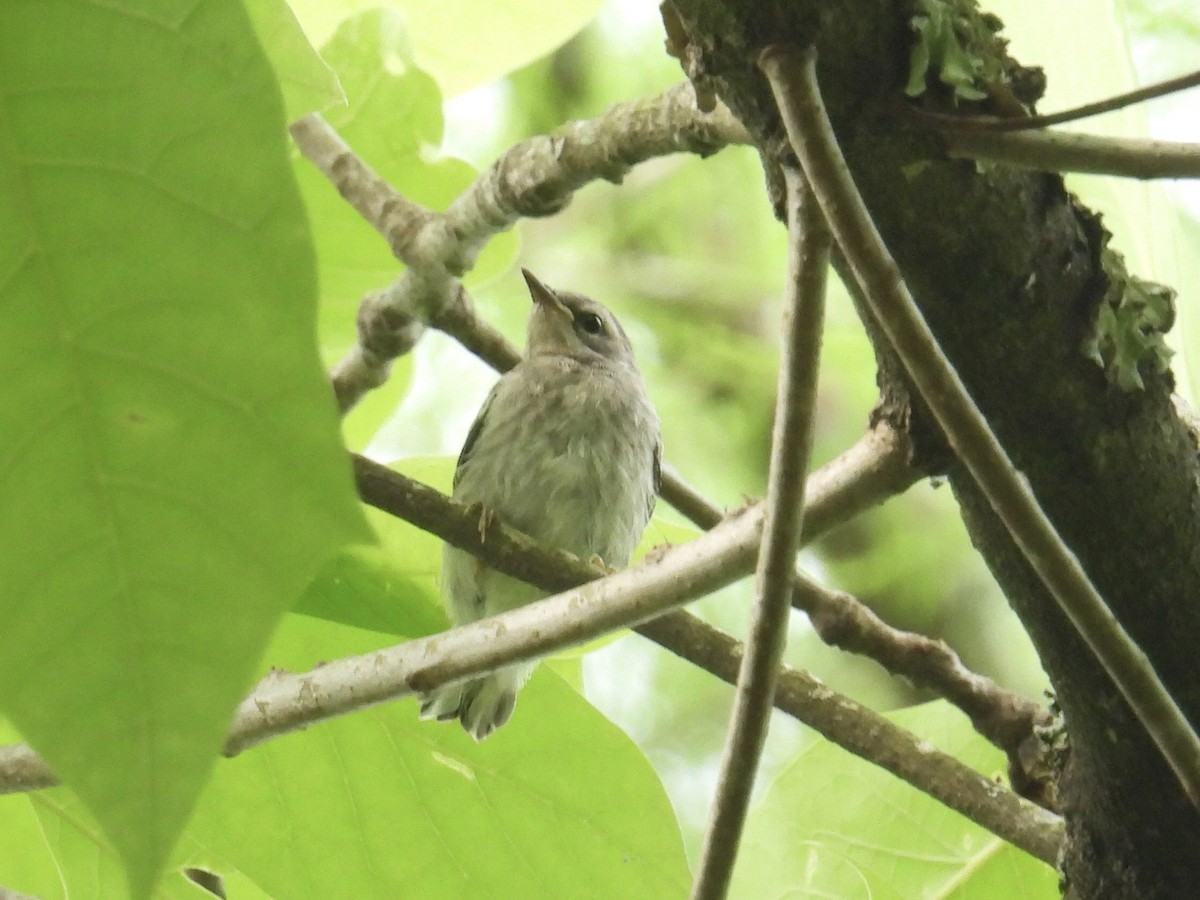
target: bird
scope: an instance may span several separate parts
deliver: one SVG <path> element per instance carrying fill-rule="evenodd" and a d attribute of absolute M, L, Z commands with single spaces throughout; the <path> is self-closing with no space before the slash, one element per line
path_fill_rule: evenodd
<path fill-rule="evenodd" d="M 660 480 L 661 423 L 636 363 L 629 339 L 610 309 L 582 294 L 551 289 L 525 268 L 521 270 L 533 301 L 523 358 L 497 382 L 479 410 L 462 448 L 453 480 L 452 499 L 481 509 L 481 528 L 494 517 L 545 544 L 598 564 L 607 572 L 627 565 L 653 512 Z M 448 613 L 455 624 L 464 624 L 533 602 L 549 593 L 499 572 L 462 549 L 445 544 L 440 582 Z M 460 721 L 464 729 L 479 742 L 509 720 L 519 691 L 537 662 L 510 666 L 478 679 L 440 689 L 422 696 L 421 718 Z"/>

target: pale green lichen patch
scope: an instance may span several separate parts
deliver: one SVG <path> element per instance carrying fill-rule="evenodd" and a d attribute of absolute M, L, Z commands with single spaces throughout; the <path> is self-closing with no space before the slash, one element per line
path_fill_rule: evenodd
<path fill-rule="evenodd" d="M 909 78 L 905 90 L 909 96 L 917 97 L 927 90 L 930 78 L 935 78 L 950 89 L 955 100 L 980 101 L 989 96 L 988 87 L 1007 81 L 1002 62 L 1002 42 L 995 37 L 1002 24 L 996 17 L 981 14 L 975 0 L 916 0 L 916 11 L 910 23 L 916 35 L 910 58 Z"/>
<path fill-rule="evenodd" d="M 1103 368 L 1109 382 L 1126 391 L 1144 389 L 1142 372 L 1162 373 L 1168 370 L 1172 351 L 1165 345 L 1164 336 L 1172 326 L 1175 318 L 1175 290 L 1128 273 L 1123 255 L 1105 246 L 1101 252 L 1101 264 L 1108 279 L 1108 289 L 1099 306 L 1093 326 L 1082 347 L 1084 354 Z"/>

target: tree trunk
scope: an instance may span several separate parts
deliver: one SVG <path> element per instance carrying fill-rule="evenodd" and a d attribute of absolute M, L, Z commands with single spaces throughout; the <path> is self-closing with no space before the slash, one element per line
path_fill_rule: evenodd
<path fill-rule="evenodd" d="M 843 150 L 868 207 L 933 330 L 1012 458 L 1120 621 L 1141 646 L 1190 720 L 1200 723 L 1200 480 L 1196 439 L 1172 408 L 1170 376 L 1144 373 L 1145 389 L 1128 392 L 1109 384 L 1102 370 L 1081 352 L 1081 344 L 1108 284 L 1099 264 L 1104 235 L 1097 218 L 1067 194 L 1059 177 L 946 159 L 937 136 L 917 130 L 894 113 L 907 75 L 911 7 L 881 0 L 796 0 L 787 4 L 745 0 L 672 0 L 687 40 L 687 68 L 698 88 L 714 90 L 745 123 L 762 153 L 770 185 L 778 166 L 792 158 L 768 88 L 755 63 L 760 48 L 772 42 L 818 43 L 820 82 Z M 938 447 L 937 432 L 909 390 L 888 346 L 867 321 L 880 363 L 881 413 L 932 448 L 925 459 L 943 461 L 973 540 L 1032 638 L 1064 712 L 1071 748 L 1058 792 L 1069 830 L 1063 870 L 1071 896 L 1094 898 L 1193 897 L 1200 866 L 1200 818 L 1129 708 L 1022 557 L 965 469 Z M 1017 78 L 1031 74 L 1004 63 Z"/>

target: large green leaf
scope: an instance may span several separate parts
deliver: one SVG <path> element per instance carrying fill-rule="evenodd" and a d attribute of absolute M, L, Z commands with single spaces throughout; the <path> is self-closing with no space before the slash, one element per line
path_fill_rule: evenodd
<path fill-rule="evenodd" d="M 686 895 L 688 875 L 677 825 L 657 777 L 627 737 L 551 673 L 541 670 L 522 693 L 513 721 L 478 745 L 454 723 L 420 722 L 412 699 L 362 711 L 262 745 L 220 765 L 183 842 L 179 861 L 220 871 L 230 865 L 270 896 L 294 898 L 479 897 L 609 897 L 662 899 Z M 265 661 L 297 670 L 319 660 L 378 647 L 382 636 L 325 626 L 294 616 L 282 630 Z"/>
<path fill-rule="evenodd" d="M 40 3 L 0 2 L 0 356 L 6 390 L 1 394 L 0 575 L 0 705 L 94 814 L 127 864 L 133 894 L 147 895 L 209 772 L 231 713 L 276 622 L 334 548 L 367 535 L 355 503 L 328 387 L 315 355 L 314 264 L 284 142 L 284 116 L 276 82 L 239 3 L 233 1 L 84 4 L 48 0 Z"/>
<path fill-rule="evenodd" d="M 815 740 L 776 779 L 750 814 L 734 878 L 732 897 L 869 897 L 875 900 L 905 900 L 916 897 L 1055 899 L 1059 894 L 1054 870 L 901 781 L 825 740 Z M 892 713 L 889 718 L 985 774 L 1004 770 L 1002 755 L 973 730 L 964 716 L 943 701 Z"/>

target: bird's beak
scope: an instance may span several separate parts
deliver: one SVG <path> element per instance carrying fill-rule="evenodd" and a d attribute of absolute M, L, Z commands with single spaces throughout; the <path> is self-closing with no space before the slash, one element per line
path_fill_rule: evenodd
<path fill-rule="evenodd" d="M 527 269 L 522 267 L 521 271 L 527 283 L 533 301 L 549 312 L 556 311 L 561 314 L 569 321 L 573 320 L 573 316 L 569 309 L 564 305 L 552 289 L 548 287 Z"/>

